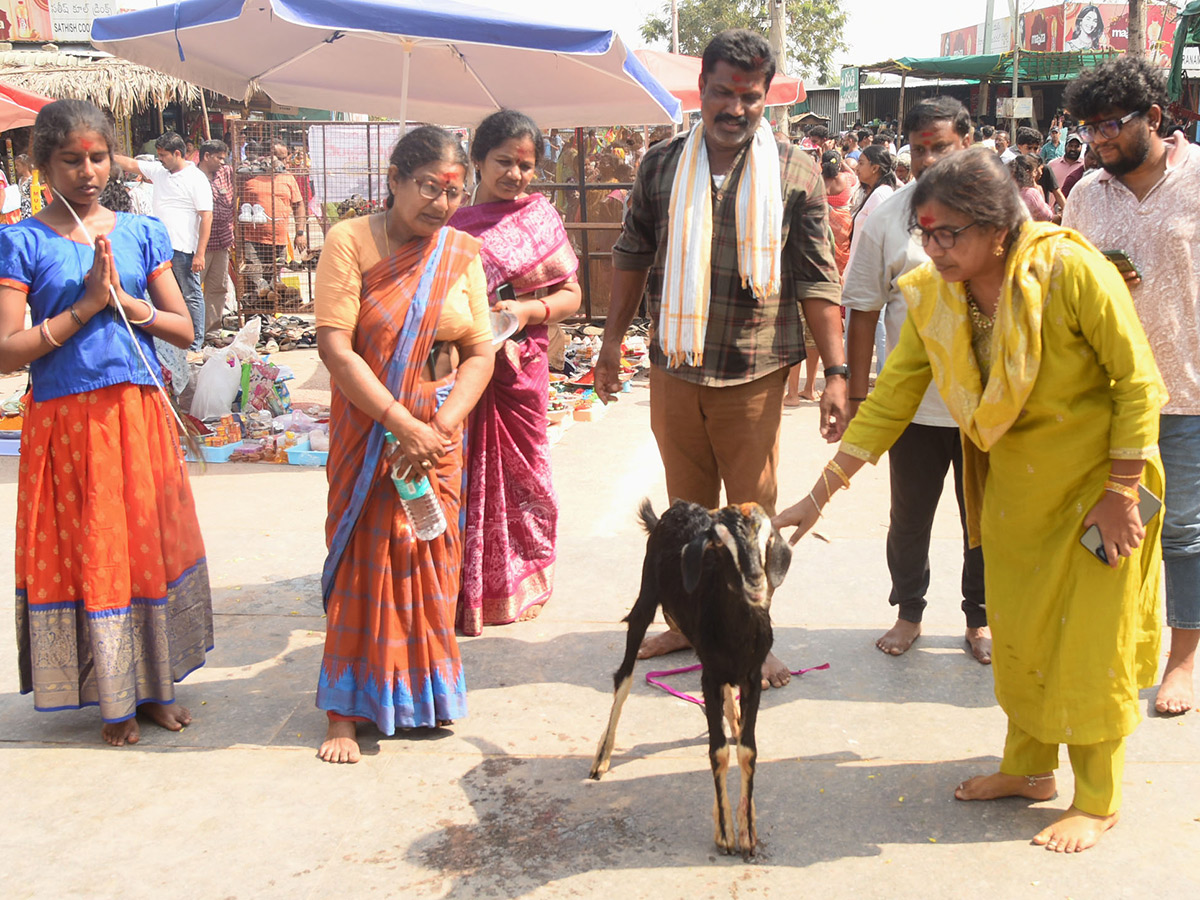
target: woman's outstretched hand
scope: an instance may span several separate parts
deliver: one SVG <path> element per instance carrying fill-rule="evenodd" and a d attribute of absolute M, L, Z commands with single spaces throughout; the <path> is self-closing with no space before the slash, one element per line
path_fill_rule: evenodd
<path fill-rule="evenodd" d="M 794 545 L 815 525 L 819 518 L 819 511 L 811 495 L 807 495 L 802 500 L 779 513 L 772 520 L 773 526 L 782 533 L 785 528 L 795 527 L 795 531 L 788 539 L 790 545 Z"/>

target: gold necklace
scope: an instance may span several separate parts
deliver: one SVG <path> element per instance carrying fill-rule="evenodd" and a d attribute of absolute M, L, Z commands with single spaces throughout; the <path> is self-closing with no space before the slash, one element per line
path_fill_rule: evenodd
<path fill-rule="evenodd" d="M 995 312 L 990 316 L 986 315 L 979 306 L 971 290 L 969 282 L 964 280 L 963 284 L 968 306 L 969 314 L 975 327 L 982 332 L 989 332 L 993 329 L 995 321 Z"/>

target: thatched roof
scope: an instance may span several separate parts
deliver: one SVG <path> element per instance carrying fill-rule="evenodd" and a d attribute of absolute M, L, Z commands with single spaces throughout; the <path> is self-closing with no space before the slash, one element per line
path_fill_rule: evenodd
<path fill-rule="evenodd" d="M 56 99 L 68 98 L 86 100 L 117 115 L 128 116 L 152 106 L 162 107 L 175 102 L 198 106 L 201 95 L 200 88 L 176 78 L 126 60 L 112 57 L 95 59 L 50 51 L 14 51 L 0 52 L 0 77 L 6 82 L 32 92 Z"/>

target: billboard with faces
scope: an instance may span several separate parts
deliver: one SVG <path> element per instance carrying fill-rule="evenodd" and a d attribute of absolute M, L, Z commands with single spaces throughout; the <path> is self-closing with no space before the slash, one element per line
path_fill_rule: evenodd
<path fill-rule="evenodd" d="M 1128 3 L 1065 3 L 1063 7 L 1064 51 L 1093 51 L 1112 50 L 1123 52 L 1128 48 L 1129 26 Z M 1169 64 L 1178 11 L 1164 4 L 1147 4 L 1146 47 L 1151 61 L 1159 65 Z"/>

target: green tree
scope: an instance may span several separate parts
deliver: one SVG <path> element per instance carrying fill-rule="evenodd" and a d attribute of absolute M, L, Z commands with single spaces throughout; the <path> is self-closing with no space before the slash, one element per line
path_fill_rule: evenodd
<path fill-rule="evenodd" d="M 834 60 L 836 54 L 847 49 L 843 36 L 847 18 L 839 0 L 786 0 L 788 73 L 806 78 L 818 76 L 823 83 L 833 83 L 838 70 Z M 679 36 L 679 51 L 684 54 L 699 56 L 710 39 L 717 33 L 728 28 L 748 28 L 767 36 L 770 31 L 769 0 L 678 0 Z M 665 2 L 659 15 L 649 16 L 641 28 L 642 37 L 649 42 L 670 44 L 671 34 L 670 2 Z"/>

